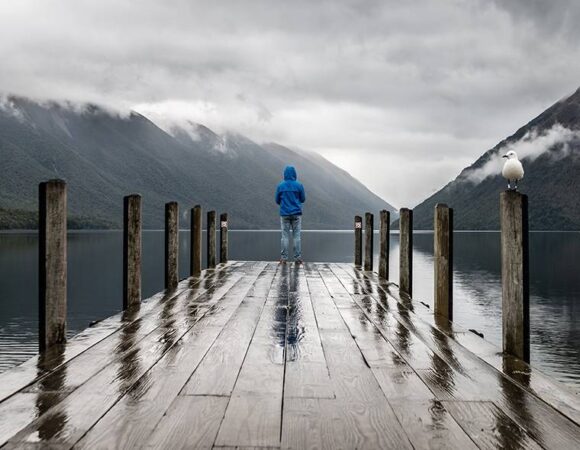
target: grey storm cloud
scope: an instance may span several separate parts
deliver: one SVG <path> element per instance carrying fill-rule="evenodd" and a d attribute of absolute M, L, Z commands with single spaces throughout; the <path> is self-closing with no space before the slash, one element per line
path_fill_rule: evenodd
<path fill-rule="evenodd" d="M 188 119 L 221 131 L 235 130 L 259 141 L 272 141 L 316 151 L 346 169 L 389 202 L 412 206 L 446 183 L 483 152 L 558 99 L 578 88 L 580 67 L 579 29 L 580 3 L 572 0 L 544 1 L 422 0 L 412 2 L 390 1 L 204 1 L 102 0 L 48 1 L 6 0 L 0 2 L 0 91 L 35 98 L 99 103 L 123 111 L 135 109 L 163 126 Z"/>

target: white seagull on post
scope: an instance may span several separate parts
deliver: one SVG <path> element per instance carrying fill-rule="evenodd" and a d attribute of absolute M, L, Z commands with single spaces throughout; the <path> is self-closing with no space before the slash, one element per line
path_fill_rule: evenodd
<path fill-rule="evenodd" d="M 511 181 L 514 181 L 514 190 L 517 190 L 517 184 L 519 180 L 523 179 L 524 175 L 524 170 L 522 164 L 518 159 L 517 155 L 515 151 L 509 151 L 501 157 L 507 158 L 502 170 L 502 174 L 504 178 L 508 180 L 508 189 L 512 189 L 511 185 Z"/>

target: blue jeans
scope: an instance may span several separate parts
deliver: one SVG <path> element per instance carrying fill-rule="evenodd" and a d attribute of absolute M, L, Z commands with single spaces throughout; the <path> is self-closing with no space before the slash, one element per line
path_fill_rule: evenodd
<path fill-rule="evenodd" d="M 301 215 L 292 215 L 290 216 L 281 216 L 281 260 L 288 260 L 288 251 L 290 235 L 291 231 L 293 234 L 294 250 L 294 259 L 296 260 L 301 259 Z"/>

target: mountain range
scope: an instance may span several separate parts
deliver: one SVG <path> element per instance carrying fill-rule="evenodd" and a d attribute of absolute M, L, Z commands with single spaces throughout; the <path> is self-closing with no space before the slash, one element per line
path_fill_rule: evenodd
<path fill-rule="evenodd" d="M 67 180 L 69 228 L 120 228 L 122 219 L 123 196 L 139 192 L 143 198 L 143 222 L 145 228 L 163 228 L 164 203 L 175 200 L 180 203 L 181 226 L 187 228 L 189 208 L 200 203 L 204 209 L 229 213 L 231 227 L 242 229 L 271 229 L 279 226 L 274 196 L 276 185 L 280 182 L 285 165 L 291 164 L 296 167 L 299 179 L 305 185 L 307 196 L 303 227 L 311 229 L 348 229 L 352 227 L 353 216 L 365 211 L 394 210 L 391 206 L 347 173 L 317 154 L 273 144 L 259 144 L 239 134 L 232 133 L 218 134 L 206 127 L 191 122 L 165 130 L 135 111 L 123 116 L 91 104 L 79 106 L 65 103 L 47 102 L 42 103 L 19 97 L 6 97 L 0 104 L 0 228 L 35 228 L 37 224 L 38 183 L 53 178 L 61 178 Z"/>
<path fill-rule="evenodd" d="M 454 208 L 454 225 L 455 229 L 499 230 L 499 193 L 506 188 L 506 181 L 500 175 L 503 162 L 501 155 L 510 150 L 515 150 L 523 164 L 526 175 L 519 185 L 519 191 L 528 195 L 530 230 L 580 230 L 580 88 L 574 94 L 559 101 L 511 135 L 486 152 L 470 166 L 466 168 L 451 182 L 414 208 L 414 229 L 432 229 L 434 208 L 437 203 L 445 203 Z"/>

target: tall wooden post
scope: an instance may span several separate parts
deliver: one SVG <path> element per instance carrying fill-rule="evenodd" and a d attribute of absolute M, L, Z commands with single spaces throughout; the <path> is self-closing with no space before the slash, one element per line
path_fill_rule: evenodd
<path fill-rule="evenodd" d="M 40 183 L 39 188 L 39 345 L 40 351 L 44 351 L 51 345 L 66 342 L 67 290 L 67 201 L 66 182 L 56 179 Z"/>
<path fill-rule="evenodd" d="M 207 265 L 209 269 L 215 268 L 216 264 L 216 211 L 209 211 L 207 214 Z"/>
<path fill-rule="evenodd" d="M 170 202 L 165 204 L 165 289 L 171 290 L 177 288 L 179 276 L 178 273 L 178 267 L 179 215 L 179 208 L 177 202 Z"/>
<path fill-rule="evenodd" d="M 202 209 L 200 205 L 196 205 L 190 212 L 191 225 L 190 226 L 190 276 L 198 277 L 201 275 L 202 259 Z"/>
<path fill-rule="evenodd" d="M 379 248 L 379 264 L 378 273 L 379 277 L 388 280 L 389 276 L 389 255 L 390 247 L 389 249 L 390 241 L 389 243 L 390 235 L 390 212 L 386 210 L 382 210 L 380 213 Z"/>
<path fill-rule="evenodd" d="M 362 217 L 357 215 L 354 220 L 355 247 L 354 262 L 355 266 L 362 267 Z"/>
<path fill-rule="evenodd" d="M 434 222 L 434 305 L 435 313 L 449 320 L 453 319 L 452 265 L 453 255 L 453 210 L 444 204 L 437 204 L 435 207 Z"/>
<path fill-rule="evenodd" d="M 412 282 L 413 240 L 413 211 L 407 208 L 402 208 L 400 211 L 400 216 L 399 220 L 400 224 L 400 267 L 399 271 L 400 275 L 399 286 L 400 290 L 406 293 L 410 296 L 412 295 Z"/>
<path fill-rule="evenodd" d="M 364 271 L 372 271 L 373 269 L 374 230 L 374 218 L 373 214 L 367 212 L 365 215 L 365 244 L 364 267 Z"/>
<path fill-rule="evenodd" d="M 227 213 L 222 213 L 220 216 L 220 263 L 227 263 L 228 259 L 228 217 Z"/>
<path fill-rule="evenodd" d="M 123 223 L 124 227 L 123 242 L 123 308 L 126 309 L 139 305 L 141 300 L 141 254 L 142 250 L 141 221 L 141 196 L 138 194 L 133 194 L 128 196 L 124 197 L 124 216 Z"/>
<path fill-rule="evenodd" d="M 528 201 L 527 196 L 515 191 L 508 190 L 500 194 L 501 249 L 502 261 L 502 305 L 503 351 L 527 362 L 530 360 L 529 303 L 529 268 L 528 229 Z"/>

